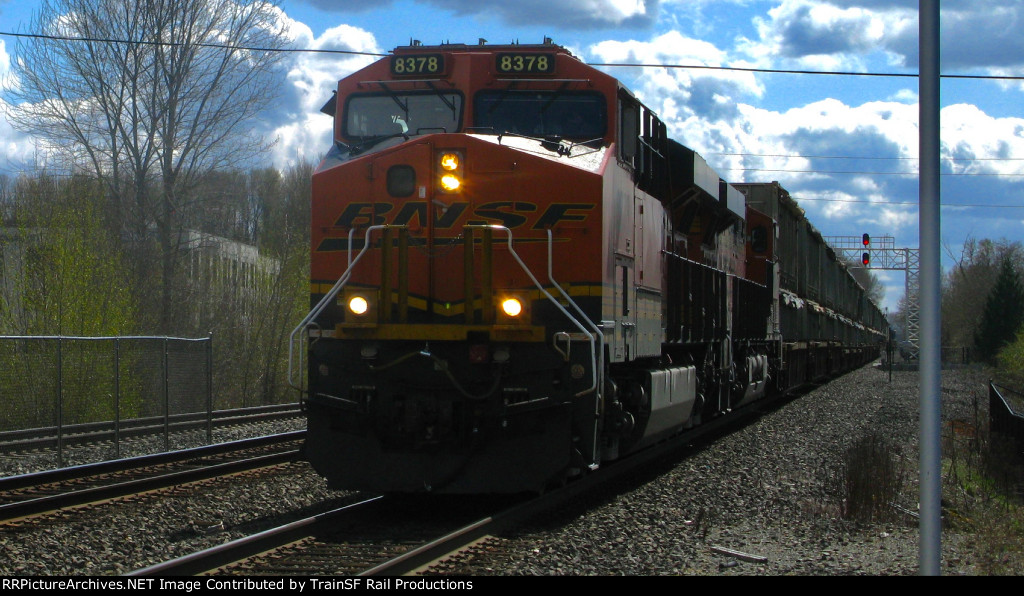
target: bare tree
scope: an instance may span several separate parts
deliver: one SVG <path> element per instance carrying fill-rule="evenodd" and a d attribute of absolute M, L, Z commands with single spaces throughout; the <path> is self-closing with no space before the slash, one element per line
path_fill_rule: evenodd
<path fill-rule="evenodd" d="M 120 222 L 122 233 L 138 243 L 137 254 L 147 256 L 143 247 L 151 244 L 151 230 L 156 230 L 156 258 L 139 260 L 140 272 L 159 271 L 156 285 L 160 288 L 158 326 L 165 333 L 173 322 L 180 236 L 186 214 L 195 207 L 191 191 L 199 179 L 210 171 L 240 164 L 265 148 L 264 140 L 253 134 L 252 120 L 275 100 L 275 68 L 288 37 L 276 19 L 279 14 L 273 0 L 43 0 L 31 26 L 39 36 L 21 39 L 16 49 L 8 92 L 14 100 L 7 116 L 15 126 L 48 144 L 53 151 L 99 177 L 108 189 L 114 219 Z"/>

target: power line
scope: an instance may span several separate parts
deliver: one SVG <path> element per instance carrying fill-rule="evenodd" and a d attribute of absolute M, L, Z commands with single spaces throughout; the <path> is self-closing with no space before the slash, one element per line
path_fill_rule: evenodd
<path fill-rule="evenodd" d="M 99 38 L 77 37 L 31 33 L 0 32 L 0 36 L 8 36 L 18 38 L 25 38 L 61 41 L 119 44 L 178 47 L 187 45 L 194 47 L 240 51 L 294 53 L 315 53 L 356 55 L 376 57 L 386 57 L 388 54 L 350 50 L 332 49 L 290 48 L 285 47 L 279 48 L 234 45 L 203 42 L 186 44 L 178 42 L 173 42 L 142 40 L 127 40 L 112 38 Z"/>
<path fill-rule="evenodd" d="M 871 73 L 847 71 L 818 71 L 673 64 L 619 63 L 587 63 L 591 67 L 619 67 L 693 69 L 767 73 L 847 76 L 902 77 L 916 77 L 919 75 L 904 73 Z M 291 53 L 313 53 L 387 57 L 388 54 L 350 50 L 297 48 L 272 48 L 209 43 L 197 43 L 193 46 L 215 49 Z M 173 42 L 63 36 L 33 33 L 0 32 L 0 36 L 58 41 L 105 43 L 113 44 L 120 43 L 161 46 L 180 46 L 185 44 Z M 912 172 L 826 171 L 756 168 L 725 168 L 724 171 L 738 171 L 851 175 L 907 176 L 918 175 Z M 806 156 L 739 153 L 713 153 L 709 155 L 758 157 L 822 159 L 905 160 L 915 160 L 918 158 L 904 157 Z M 1010 80 L 1024 80 L 1023 76 L 955 75 L 942 75 L 947 78 Z M 1014 177 L 1024 176 L 1019 174 L 977 173 L 948 173 L 943 176 L 981 176 Z M 951 161 L 1020 161 L 1024 158 L 947 158 Z"/>
<path fill-rule="evenodd" d="M 871 175 L 884 176 L 888 175 L 895 176 L 917 176 L 918 172 L 883 172 L 861 171 L 836 171 L 814 170 L 777 169 L 765 168 L 718 168 L 724 171 L 774 172 L 780 173 L 822 174 L 825 175 Z M 942 173 L 941 176 L 954 177 L 968 176 L 989 177 L 1024 177 L 1024 174 L 1002 173 Z"/>
<path fill-rule="evenodd" d="M 918 206 L 919 202 L 909 201 L 873 201 L 861 199 L 844 199 L 822 198 L 798 197 L 793 197 L 797 202 L 808 201 L 844 203 L 859 203 L 875 205 L 907 205 Z M 977 204 L 947 203 L 942 203 L 941 207 L 985 208 L 1008 209 L 1024 209 L 1024 204 L 1017 205 Z"/>
<path fill-rule="evenodd" d="M 731 153 L 726 152 L 710 152 L 705 155 L 733 156 L 748 157 L 757 157 L 819 159 L 872 160 L 906 160 L 917 161 L 919 157 L 908 157 L 852 156 L 836 156 L 814 155 L 786 154 Z M 1024 161 L 1024 158 L 968 158 L 948 157 L 942 160 L 947 161 L 962 162 L 969 161 Z"/>
<path fill-rule="evenodd" d="M 596 67 L 618 67 L 729 71 L 771 74 L 786 74 L 902 78 L 917 78 L 919 74 L 911 73 L 860 72 L 854 71 L 819 71 L 788 69 L 781 69 L 683 64 L 611 63 L 601 63 L 593 62 L 586 65 Z M 377 57 L 386 57 L 390 54 L 336 49 L 287 48 L 274 48 L 208 43 L 189 44 L 196 47 L 244 51 L 296 53 L 313 53 L 355 55 Z M 74 37 L 34 33 L 0 32 L 0 36 L 61 41 L 107 43 L 121 43 L 164 46 L 180 46 L 185 44 L 174 42 L 104 38 Z M 940 77 L 950 79 L 1003 80 L 1015 81 L 1024 80 L 1024 76 L 992 75 L 971 75 L 947 74 Z"/>
<path fill-rule="evenodd" d="M 744 67 L 711 66 L 705 65 L 667 64 L 625 63 L 586 63 L 590 66 L 602 67 L 668 68 L 666 69 L 711 70 L 745 72 L 772 74 L 789 74 L 873 77 L 904 78 L 916 78 L 920 75 L 914 73 L 890 73 L 846 71 L 819 71 L 784 69 L 775 69 Z M 1024 80 L 1024 76 L 982 75 L 960 75 L 949 74 L 940 76 L 944 78 L 955 79 L 1010 80 Z"/>

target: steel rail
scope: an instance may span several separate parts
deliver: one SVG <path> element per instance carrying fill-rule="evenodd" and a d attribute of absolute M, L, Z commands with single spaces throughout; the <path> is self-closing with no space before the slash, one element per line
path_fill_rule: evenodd
<path fill-rule="evenodd" d="M 238 539 L 175 559 L 130 572 L 127 576 L 197 575 L 297 541 L 315 535 L 321 527 L 339 524 L 348 519 L 363 515 L 367 508 L 380 503 L 384 496 L 377 496 L 311 517 L 299 520 L 249 536 Z"/>
<path fill-rule="evenodd" d="M 118 432 L 123 436 L 140 436 L 165 432 L 164 416 L 150 417 L 124 420 L 116 424 L 110 421 L 69 425 L 63 427 L 63 441 L 65 445 L 104 439 Z M 301 416 L 300 406 L 295 403 L 212 411 L 212 418 L 215 426 L 223 426 L 268 420 Z M 57 427 L 51 426 L 0 432 L 0 451 L 8 452 L 31 447 L 56 445 L 58 432 Z M 168 425 L 171 430 L 181 430 L 205 425 L 207 415 L 204 411 L 199 413 L 175 414 L 168 417 Z"/>
<path fill-rule="evenodd" d="M 59 509 L 220 476 L 289 462 L 298 459 L 298 448 L 285 451 L 185 470 L 181 470 L 55 494 L 0 505 L 0 520 L 7 520 Z M 0 479 L 0 492 L 9 492 L 62 482 L 174 463 L 179 463 L 251 449 L 285 444 L 301 440 L 306 431 L 287 433 L 173 452 L 157 454 L 9 477 Z"/>

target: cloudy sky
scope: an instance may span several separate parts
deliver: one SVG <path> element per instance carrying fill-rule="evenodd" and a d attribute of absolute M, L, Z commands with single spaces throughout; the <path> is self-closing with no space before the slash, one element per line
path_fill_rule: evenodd
<path fill-rule="evenodd" d="M 917 0 L 571 0 L 282 0 L 280 18 L 289 25 L 295 48 L 384 53 L 415 38 L 428 45 L 443 42 L 538 43 L 548 36 L 591 64 L 692 65 L 762 69 L 915 75 L 918 67 Z M 816 227 L 826 236 L 893 236 L 897 247 L 918 247 L 917 122 L 917 79 L 912 76 L 869 76 L 763 73 L 735 70 L 602 66 L 623 81 L 667 123 L 671 136 L 700 152 L 725 179 L 733 181 L 780 181 L 799 201 Z M 948 268 L 966 238 L 1024 240 L 1024 35 L 1024 3 L 1020 0 L 942 0 L 942 74 L 1004 78 L 945 78 L 942 83 L 942 239 Z M 290 53 L 280 73 L 284 101 L 259 125 L 278 140 L 272 157 L 283 166 L 297 159 L 315 159 L 328 147 L 330 119 L 317 111 L 338 79 L 374 59 L 361 56 Z M 11 174 L 33 156 L 33 143 L 0 119 L 1 172 Z M 0 0 L 0 32 L 25 32 L 37 1 Z M 885 305 L 893 308 L 903 293 L 904 273 L 878 271 L 887 288 Z M 0 76 L 7 72 L 15 39 L 0 35 Z"/>

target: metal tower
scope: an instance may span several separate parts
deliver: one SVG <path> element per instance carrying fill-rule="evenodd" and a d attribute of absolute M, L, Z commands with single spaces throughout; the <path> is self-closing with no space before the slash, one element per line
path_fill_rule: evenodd
<path fill-rule="evenodd" d="M 919 293 L 920 289 L 919 274 L 919 248 L 896 248 L 894 238 L 890 236 L 872 237 L 867 234 L 860 236 L 825 236 L 824 241 L 853 268 L 892 270 L 905 270 L 906 324 L 907 341 L 910 345 L 911 359 L 916 361 L 919 353 L 920 327 L 919 322 Z"/>

